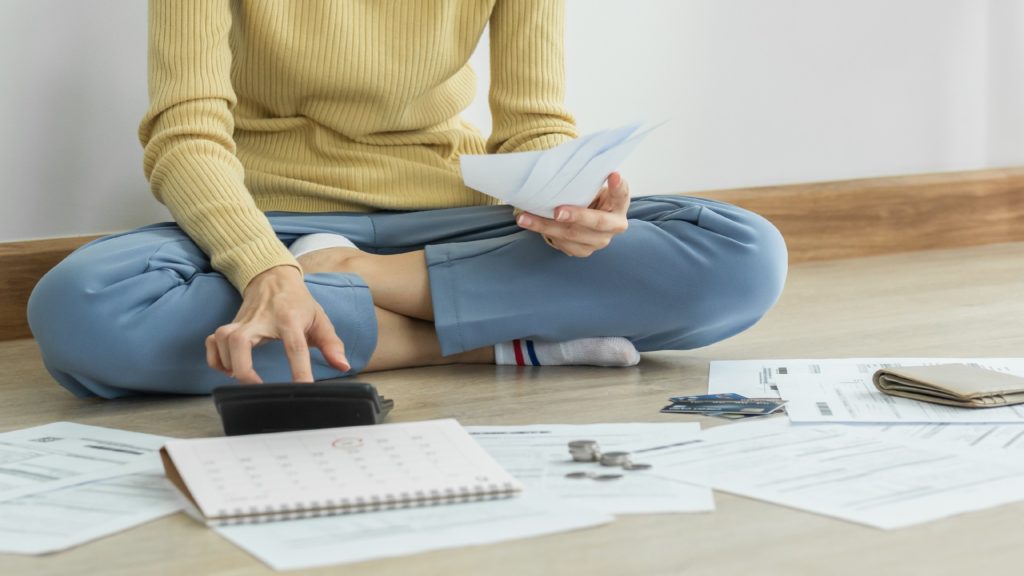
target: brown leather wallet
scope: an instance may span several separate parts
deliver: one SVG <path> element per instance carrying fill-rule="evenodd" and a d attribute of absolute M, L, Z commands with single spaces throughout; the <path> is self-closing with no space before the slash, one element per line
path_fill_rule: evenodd
<path fill-rule="evenodd" d="M 874 384 L 882 393 L 923 401 L 967 408 L 989 408 L 1024 403 L 1024 378 L 1013 375 L 963 364 L 947 364 L 931 366 L 897 367 L 878 370 L 873 377 Z"/>

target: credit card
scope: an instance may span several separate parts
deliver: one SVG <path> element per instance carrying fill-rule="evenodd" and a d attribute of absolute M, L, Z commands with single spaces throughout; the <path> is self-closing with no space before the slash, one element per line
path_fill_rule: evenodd
<path fill-rule="evenodd" d="M 663 408 L 661 412 L 675 413 L 722 414 L 722 413 L 763 415 L 772 413 L 784 406 L 786 402 L 767 400 L 747 400 L 731 401 L 725 400 L 706 400 L 672 404 Z"/>
<path fill-rule="evenodd" d="M 721 393 L 719 394 L 712 394 L 689 396 L 679 396 L 669 398 L 670 402 L 675 403 L 680 403 L 696 401 L 713 400 L 743 400 L 747 397 L 733 393 Z"/>

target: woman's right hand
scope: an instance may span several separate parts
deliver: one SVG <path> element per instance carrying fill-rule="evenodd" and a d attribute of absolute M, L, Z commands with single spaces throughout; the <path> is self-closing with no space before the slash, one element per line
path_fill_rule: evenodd
<path fill-rule="evenodd" d="M 243 292 L 243 302 L 234 320 L 229 324 L 220 327 L 205 340 L 208 365 L 225 373 L 244 384 L 262 383 L 262 379 L 252 366 L 252 349 L 272 340 L 282 339 L 294 382 L 313 382 L 309 345 L 320 349 L 326 361 L 338 370 L 345 372 L 351 368 L 344 354 L 344 345 L 323 309 L 314 299 L 303 281 L 302 274 L 296 267 L 284 265 L 272 268 L 254 277 Z"/>

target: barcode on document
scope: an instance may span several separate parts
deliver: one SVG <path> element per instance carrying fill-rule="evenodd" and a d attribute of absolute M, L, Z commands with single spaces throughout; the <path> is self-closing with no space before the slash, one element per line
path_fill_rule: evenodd
<path fill-rule="evenodd" d="M 809 364 L 808 367 L 809 372 L 813 374 L 821 374 L 821 364 Z M 781 375 L 786 375 L 790 373 L 788 367 L 780 367 L 776 369 L 777 373 Z"/>
<path fill-rule="evenodd" d="M 821 416 L 833 416 L 833 412 L 827 402 L 817 402 L 816 405 L 818 409 Z"/>

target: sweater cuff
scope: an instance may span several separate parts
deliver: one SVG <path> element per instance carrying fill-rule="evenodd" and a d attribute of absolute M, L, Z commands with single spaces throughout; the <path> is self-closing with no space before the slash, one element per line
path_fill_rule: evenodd
<path fill-rule="evenodd" d="M 539 151 L 550 149 L 575 139 L 578 135 L 573 126 L 569 125 L 565 128 L 555 127 L 539 128 L 521 131 L 511 138 L 503 142 L 500 146 L 493 142 L 488 142 L 488 153 L 500 154 L 505 153 Z"/>
<path fill-rule="evenodd" d="M 504 152 L 524 152 L 548 150 L 570 141 L 574 139 L 574 136 L 562 133 L 547 133 L 535 136 L 516 144 L 514 149 L 507 150 Z"/>
<path fill-rule="evenodd" d="M 246 244 L 235 247 L 214 256 L 211 261 L 216 261 L 215 267 L 242 293 L 254 277 L 265 271 L 277 266 L 286 265 L 294 267 L 302 273 L 302 269 L 296 259 L 278 239 L 271 240 L 258 239 Z"/>

